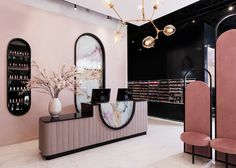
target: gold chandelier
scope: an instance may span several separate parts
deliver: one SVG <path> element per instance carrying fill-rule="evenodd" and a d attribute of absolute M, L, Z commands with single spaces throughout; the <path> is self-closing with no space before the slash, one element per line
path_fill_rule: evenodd
<path fill-rule="evenodd" d="M 163 30 L 158 29 L 156 25 L 155 25 L 153 21 L 153 17 L 158 8 L 158 4 L 160 3 L 156 2 L 153 6 L 153 11 L 151 16 L 148 20 L 148 18 L 146 18 L 144 7 L 144 0 L 142 0 L 142 8 L 141 6 L 142 12 L 142 18 L 133 20 L 130 20 L 124 21 L 121 16 L 117 11 L 115 8 L 114 3 L 113 5 L 112 0 L 105 0 L 108 8 L 112 9 L 114 11 L 121 21 L 121 26 L 117 32 L 116 32 L 114 41 L 117 42 L 121 37 L 121 30 L 122 26 L 126 25 L 126 23 L 131 22 L 148 22 L 152 24 L 156 32 L 156 36 L 155 37 L 149 36 L 145 37 L 142 42 L 143 47 L 146 48 L 153 48 L 155 44 L 155 40 L 158 39 L 158 36 L 160 32 L 163 32 L 164 35 L 169 36 L 173 35 L 176 31 L 176 29 L 173 25 L 169 25 L 165 26 Z"/>

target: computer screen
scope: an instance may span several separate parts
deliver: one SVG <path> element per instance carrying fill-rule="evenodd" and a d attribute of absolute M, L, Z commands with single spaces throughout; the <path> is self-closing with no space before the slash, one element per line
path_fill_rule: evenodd
<path fill-rule="evenodd" d="M 117 94 L 117 101 L 128 101 L 132 100 L 132 90 L 131 89 L 123 88 L 119 88 Z"/>
<path fill-rule="evenodd" d="M 91 102 L 94 103 L 102 103 L 109 102 L 110 99 L 110 95 L 111 89 L 93 89 L 92 92 L 92 98 Z"/>

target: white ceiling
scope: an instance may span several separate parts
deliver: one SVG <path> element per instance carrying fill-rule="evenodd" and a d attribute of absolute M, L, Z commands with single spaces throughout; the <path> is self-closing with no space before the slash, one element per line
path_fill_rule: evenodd
<path fill-rule="evenodd" d="M 114 4 L 116 9 L 123 19 L 124 20 L 131 20 L 139 18 L 141 18 L 141 10 L 137 8 L 141 5 L 141 0 L 114 0 L 112 1 Z M 156 19 L 175 11 L 191 4 L 200 0 L 159 0 L 159 7 L 158 11 L 154 15 L 153 19 Z M 105 0 L 64 0 L 66 1 L 92 10 L 105 15 L 111 16 L 118 19 L 117 15 L 110 9 L 106 7 L 105 2 Z M 152 7 L 153 2 L 158 0 L 146 0 L 145 3 L 145 12 L 147 16 L 145 17 L 149 18 L 151 16 L 152 12 Z M 133 22 L 133 24 L 140 25 L 144 23 L 137 23 Z"/>

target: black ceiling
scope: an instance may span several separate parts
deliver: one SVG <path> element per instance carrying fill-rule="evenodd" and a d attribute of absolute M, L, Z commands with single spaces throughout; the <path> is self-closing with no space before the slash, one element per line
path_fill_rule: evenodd
<path fill-rule="evenodd" d="M 162 28 L 166 25 L 169 24 L 173 24 L 178 30 L 181 29 L 190 24 L 203 23 L 201 22 L 206 23 L 212 27 L 215 28 L 217 24 L 221 19 L 222 18 L 230 14 L 235 13 L 236 13 L 236 0 L 201 0 L 197 2 L 181 9 L 172 13 L 162 17 L 154 21 L 154 23 L 158 26 L 156 27 Z M 153 32 L 155 36 L 155 30 L 151 29 L 152 25 L 148 23 L 144 25 L 139 27 L 132 25 L 129 24 L 129 28 L 132 28 L 136 30 L 136 34 L 132 34 L 137 37 L 137 34 L 144 34 L 151 33 Z M 229 28 L 232 24 L 236 25 L 236 22 L 232 22 L 232 20 L 228 22 L 228 26 Z M 235 7 L 232 11 L 229 11 L 228 8 L 230 5 Z M 191 23 L 194 19 L 195 23 Z"/>
<path fill-rule="evenodd" d="M 177 11 L 163 17 L 155 21 L 155 23 L 160 22 L 164 24 L 169 24 L 169 23 L 177 25 L 180 24 L 187 22 L 191 22 L 193 19 L 197 21 L 202 20 L 203 20 L 209 24 L 209 25 L 214 26 L 220 19 L 222 16 L 226 15 L 235 11 L 228 11 L 228 7 L 231 5 L 236 5 L 236 1 L 234 0 L 201 0 L 193 4 L 183 8 Z"/>

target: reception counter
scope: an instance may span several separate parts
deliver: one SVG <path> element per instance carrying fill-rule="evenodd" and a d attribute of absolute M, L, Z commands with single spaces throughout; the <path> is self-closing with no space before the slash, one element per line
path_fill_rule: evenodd
<path fill-rule="evenodd" d="M 97 105 L 85 104 L 81 107 L 84 108 L 82 114 L 77 113 L 71 114 L 64 114 L 59 117 L 60 118 L 42 117 L 39 120 L 39 148 L 43 157 L 47 159 L 51 159 L 72 153 L 96 147 L 107 144 L 126 139 L 146 134 L 147 130 L 147 101 L 139 101 L 134 103 L 134 110 L 128 122 L 122 126 L 118 128 L 113 128 L 106 124 L 101 111 L 101 106 Z"/>

